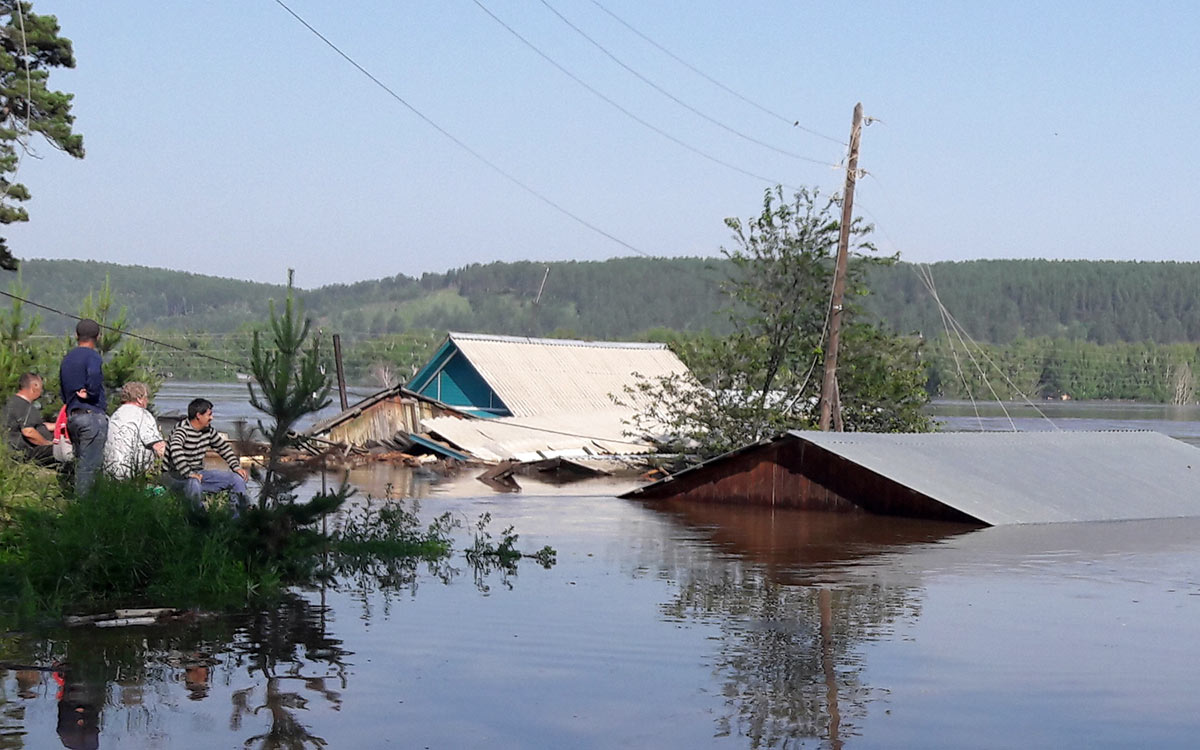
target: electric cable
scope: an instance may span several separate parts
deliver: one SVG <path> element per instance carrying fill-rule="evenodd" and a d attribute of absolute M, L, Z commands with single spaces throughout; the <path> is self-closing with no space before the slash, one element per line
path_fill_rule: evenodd
<path fill-rule="evenodd" d="M 674 136 L 640 117 L 577 76 L 544 52 L 497 16 L 478 0 L 470 0 L 479 8 L 501 26 L 535 53 L 585 89 L 637 123 L 689 151 L 701 157 L 756 180 L 770 184 L 779 184 L 791 190 L 800 190 L 796 186 L 777 180 L 771 179 L 747 170 L 710 154 Z M 838 165 L 817 162 L 838 170 Z"/>
<path fill-rule="evenodd" d="M 340 48 L 291 8 L 282 0 L 273 0 L 277 4 L 315 36 L 377 86 L 436 131 L 489 168 L 510 182 L 547 205 L 581 225 L 623 247 L 645 257 L 653 257 L 648 253 L 591 223 L 522 181 L 487 158 L 419 110 Z"/>
<path fill-rule="evenodd" d="M 782 115 L 752 100 L 710 76 L 666 48 L 618 16 L 596 0 L 592 0 L 593 4 L 639 37 L 705 80 L 753 107 L 790 126 L 817 137 L 848 147 L 848 143 L 840 139 L 824 134 L 801 125 L 799 121 Z"/>
<path fill-rule="evenodd" d="M 809 157 L 780 148 L 745 133 L 703 112 L 677 97 L 626 63 L 572 22 L 546 0 L 539 1 L 565 24 L 594 46 L 618 65 L 661 94 L 690 112 L 738 137 L 782 155 L 802 161 L 822 166 L 831 166 L 828 162 Z"/>
<path fill-rule="evenodd" d="M 240 364 L 204 353 L 177 346 L 149 337 L 126 330 L 100 323 L 101 328 L 126 336 L 160 346 L 168 349 L 214 361 L 226 365 L 241 369 L 246 367 L 246 363 Z M 23 303 L 79 321 L 84 319 L 83 317 L 19 296 L 10 292 L 0 290 L 1 295 Z"/>

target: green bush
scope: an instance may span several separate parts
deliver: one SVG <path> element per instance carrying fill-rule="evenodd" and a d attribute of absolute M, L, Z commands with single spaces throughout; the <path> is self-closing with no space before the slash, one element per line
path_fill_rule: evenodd
<path fill-rule="evenodd" d="M 93 494 L 83 501 L 57 501 L 11 508 L 12 522 L 1 535 L 0 590 L 7 596 L 20 598 L 20 609 L 26 613 L 70 610 L 93 611 L 98 607 L 118 605 L 199 606 L 224 608 L 243 605 L 249 596 L 277 593 L 280 584 L 270 567 L 247 567 L 239 529 L 226 510 L 217 509 L 200 519 L 191 518 L 182 501 L 146 484 L 98 482 Z"/>

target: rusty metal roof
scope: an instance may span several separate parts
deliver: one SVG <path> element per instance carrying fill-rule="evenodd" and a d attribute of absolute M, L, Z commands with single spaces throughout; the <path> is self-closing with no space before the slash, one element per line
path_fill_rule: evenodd
<path fill-rule="evenodd" d="M 345 410 L 313 424 L 301 433 L 306 436 L 318 436 L 326 434 L 335 427 L 359 416 L 364 412 L 380 402 L 393 397 L 401 397 L 408 398 L 429 403 L 447 412 L 461 413 L 460 410 L 418 393 L 409 390 L 400 384 L 376 392 L 351 405 Z"/>

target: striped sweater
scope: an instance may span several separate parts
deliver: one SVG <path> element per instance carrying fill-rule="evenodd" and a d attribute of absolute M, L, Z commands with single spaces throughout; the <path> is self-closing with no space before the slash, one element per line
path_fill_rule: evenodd
<path fill-rule="evenodd" d="M 227 440 L 210 426 L 201 431 L 194 428 L 187 419 L 183 419 L 171 434 L 166 451 L 167 467 L 175 474 L 181 476 L 197 473 L 203 470 L 205 454 L 210 450 L 216 452 L 229 466 L 232 471 L 240 468 L 240 464 Z"/>

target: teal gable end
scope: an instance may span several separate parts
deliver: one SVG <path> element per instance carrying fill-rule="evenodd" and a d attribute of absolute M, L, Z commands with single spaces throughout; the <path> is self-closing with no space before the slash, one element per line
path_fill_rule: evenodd
<path fill-rule="evenodd" d="M 493 390 L 479 373 L 461 353 L 453 341 L 448 339 L 429 362 L 408 382 L 407 388 L 424 396 L 482 417 L 502 417 L 511 416 L 511 412 L 497 396 Z"/>

